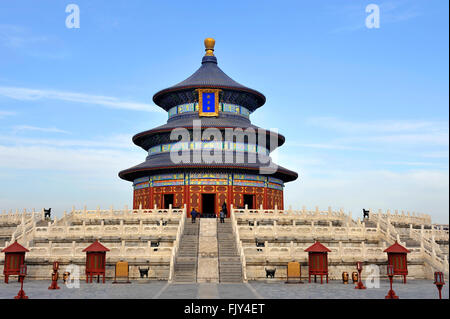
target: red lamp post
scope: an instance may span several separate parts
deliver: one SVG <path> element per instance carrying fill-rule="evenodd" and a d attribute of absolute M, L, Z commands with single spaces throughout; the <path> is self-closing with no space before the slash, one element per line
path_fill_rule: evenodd
<path fill-rule="evenodd" d="M 357 262 L 356 267 L 359 275 L 358 276 L 359 281 L 355 287 L 355 289 L 365 289 L 367 288 L 363 285 L 362 280 L 361 271 L 362 273 L 363 263 L 361 262 Z"/>
<path fill-rule="evenodd" d="M 399 299 L 399 298 L 395 293 L 392 288 L 393 279 L 394 275 L 394 266 L 392 265 L 387 265 L 387 274 L 389 278 L 390 282 L 390 289 L 388 293 L 389 294 L 385 296 L 385 299 Z"/>
<path fill-rule="evenodd" d="M 28 299 L 28 295 L 27 297 L 23 289 L 23 283 L 24 279 L 27 274 L 27 267 L 25 264 L 21 264 L 23 265 L 20 265 L 19 275 L 19 279 L 21 283 L 21 288 L 17 296 L 14 297 L 14 299 Z"/>
<path fill-rule="evenodd" d="M 60 262 L 56 261 L 54 263 L 53 261 L 53 266 L 52 281 L 51 285 L 47 288 L 50 290 L 56 289 L 60 289 L 61 288 L 57 285 L 57 281 L 59 276 L 58 271 L 59 267 L 59 263 Z"/>
<path fill-rule="evenodd" d="M 434 284 L 435 284 L 439 292 L 439 299 L 443 299 L 442 298 L 441 292 L 443 285 L 445 285 L 444 278 L 444 276 L 442 272 L 435 272 L 434 274 L 435 280 Z"/>

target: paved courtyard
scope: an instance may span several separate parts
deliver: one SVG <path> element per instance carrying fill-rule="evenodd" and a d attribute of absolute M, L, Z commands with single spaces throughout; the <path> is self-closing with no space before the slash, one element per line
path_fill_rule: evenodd
<path fill-rule="evenodd" d="M 389 289 L 389 282 L 385 280 L 380 281 L 380 288 L 375 288 L 363 290 L 355 290 L 353 284 L 344 285 L 339 281 L 332 281 L 328 284 L 321 285 L 316 283 L 288 284 L 281 282 L 251 282 L 247 284 L 215 284 L 211 283 L 199 284 L 169 284 L 163 281 L 154 281 L 142 283 L 134 280 L 131 284 L 113 284 L 109 282 L 104 284 L 98 283 L 88 284 L 80 281 L 80 288 L 68 288 L 59 280 L 60 290 L 48 290 L 51 281 L 29 281 L 25 280 L 24 289 L 29 299 L 111 299 L 124 298 L 141 299 L 335 299 L 383 299 Z M 411 280 L 405 285 L 398 281 L 394 283 L 394 290 L 401 299 L 438 299 L 438 293 L 436 287 L 431 280 Z M 0 299 L 10 299 L 17 295 L 21 284 L 11 279 L 9 284 L 0 283 Z M 448 283 L 442 290 L 443 298 L 449 299 Z"/>

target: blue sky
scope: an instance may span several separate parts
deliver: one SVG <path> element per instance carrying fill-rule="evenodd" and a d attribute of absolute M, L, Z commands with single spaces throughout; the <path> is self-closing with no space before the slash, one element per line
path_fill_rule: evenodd
<path fill-rule="evenodd" d="M 121 207 L 132 202 L 131 184 L 118 178 L 117 172 L 142 162 L 147 154 L 130 141 L 134 134 L 165 123 L 168 115 L 152 103 L 153 93 L 188 78 L 199 66 L 204 53 L 203 38 L 216 38 L 215 54 L 222 69 L 236 81 L 264 93 L 267 103 L 251 115 L 252 122 L 261 127 L 277 129 L 287 139 L 275 157 L 280 164 L 298 172 L 300 179 L 285 186 L 285 206 L 326 209 L 330 206 L 360 216 L 362 208 L 401 210 L 431 214 L 434 221 L 448 224 L 449 86 L 448 1 L 343 1 L 132 1 L 0 1 L 0 210 L 52 207 L 57 215 L 73 207 Z M 372 2 L 380 7 L 380 29 L 367 29 L 365 7 Z M 66 29 L 66 5 L 76 3 L 80 9 L 80 29 Z"/>

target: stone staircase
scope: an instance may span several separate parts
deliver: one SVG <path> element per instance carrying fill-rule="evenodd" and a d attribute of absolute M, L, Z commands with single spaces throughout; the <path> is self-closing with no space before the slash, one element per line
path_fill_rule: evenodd
<path fill-rule="evenodd" d="M 232 283 L 243 282 L 242 265 L 238 253 L 230 219 L 225 219 L 225 223 L 218 222 L 217 227 L 218 252 L 219 266 L 219 282 L 226 283 Z"/>
<path fill-rule="evenodd" d="M 180 246 L 178 252 L 175 262 L 174 269 L 174 282 L 189 283 L 196 282 L 197 273 L 198 251 L 199 222 L 198 220 L 197 223 L 191 223 L 191 219 L 187 219 L 186 222 L 184 232 L 181 238 Z"/>

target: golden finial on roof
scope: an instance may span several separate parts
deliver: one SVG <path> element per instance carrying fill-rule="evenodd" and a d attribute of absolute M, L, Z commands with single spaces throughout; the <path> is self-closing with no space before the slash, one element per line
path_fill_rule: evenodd
<path fill-rule="evenodd" d="M 206 38 L 204 41 L 205 49 L 206 53 L 205 56 L 214 56 L 213 51 L 214 53 L 215 40 L 212 38 Z"/>

